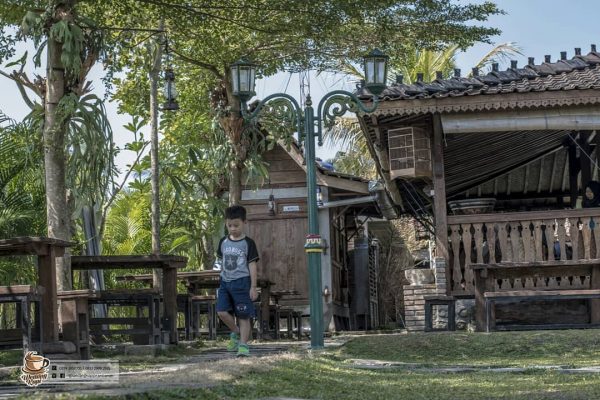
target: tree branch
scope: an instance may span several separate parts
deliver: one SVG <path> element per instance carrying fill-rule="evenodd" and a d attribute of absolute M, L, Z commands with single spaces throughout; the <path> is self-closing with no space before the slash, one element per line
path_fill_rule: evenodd
<path fill-rule="evenodd" d="M 5 72 L 0 70 L 0 74 L 14 81 L 19 83 L 23 86 L 28 88 L 31 90 L 41 98 L 44 97 L 39 87 L 27 77 L 25 73 L 14 71 L 10 74 L 5 73 Z"/>
<path fill-rule="evenodd" d="M 218 69 L 218 68 L 213 65 L 202 62 L 184 55 L 175 49 L 170 47 L 171 52 L 175 54 L 184 61 L 194 65 L 198 66 L 211 72 L 216 75 L 217 78 L 222 79 L 223 75 Z"/>

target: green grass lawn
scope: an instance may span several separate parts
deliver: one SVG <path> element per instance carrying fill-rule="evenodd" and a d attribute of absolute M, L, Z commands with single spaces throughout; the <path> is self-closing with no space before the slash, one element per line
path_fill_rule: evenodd
<path fill-rule="evenodd" d="M 254 359 L 248 373 L 235 375 L 228 383 L 201 389 L 172 389 L 142 394 L 122 396 L 115 399 L 254 399 L 283 397 L 307 399 L 426 399 L 430 400 L 479 399 L 600 399 L 600 374 L 586 373 L 566 373 L 555 370 L 528 369 L 523 372 L 496 372 L 487 370 L 487 366 L 508 366 L 531 367 L 540 365 L 583 366 L 600 365 L 600 330 L 572 330 L 567 331 L 501 332 L 491 334 L 473 333 L 444 333 L 380 335 L 355 337 L 342 347 L 306 354 L 294 354 L 267 365 L 263 359 Z M 399 363 L 418 364 L 382 369 L 357 369 L 352 360 L 357 359 L 391 361 Z M 448 365 L 479 366 L 480 371 L 443 373 L 427 367 Z"/>
<path fill-rule="evenodd" d="M 600 330 L 584 330 L 546 331 L 475 333 L 436 333 L 401 335 L 384 335 L 360 337 L 347 344 L 335 353 L 345 358 L 377 359 L 381 360 L 432 365 L 483 365 L 506 366 L 551 365 L 580 366 L 600 365 Z"/>

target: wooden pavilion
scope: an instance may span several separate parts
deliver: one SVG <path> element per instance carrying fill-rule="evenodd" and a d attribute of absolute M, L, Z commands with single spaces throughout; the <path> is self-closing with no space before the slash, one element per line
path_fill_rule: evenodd
<path fill-rule="evenodd" d="M 360 322 L 370 318 L 369 327 L 376 325 L 377 308 L 376 273 L 378 257 L 374 254 L 384 250 L 388 240 L 385 229 L 364 230 L 365 222 L 371 218 L 380 218 L 383 212 L 389 212 L 391 205 L 383 188 L 369 191 L 369 181 L 358 177 L 339 173 L 327 168 L 322 163 L 317 163 L 317 184 L 320 192 L 319 211 L 319 226 L 324 245 L 321 262 L 325 327 L 331 330 L 354 329 L 365 324 Z M 260 256 L 258 278 L 272 282 L 271 293 L 275 293 L 280 306 L 284 309 L 295 310 L 299 315 L 310 316 L 307 264 L 304 247 L 306 234 L 308 230 L 306 164 L 301 150 L 295 142 L 288 146 L 281 143 L 272 150 L 265 153 L 263 157 L 268 166 L 268 181 L 246 185 L 243 189 L 241 203 L 248 211 L 248 234 L 256 241 Z M 364 254 L 354 250 L 355 243 L 359 243 Z M 362 290 L 364 286 L 374 288 L 370 290 Z M 379 242 L 373 241 L 378 236 Z"/>
<path fill-rule="evenodd" d="M 599 294 L 600 278 L 596 268 L 600 263 L 600 209 L 576 209 L 587 181 L 598 178 L 600 111 L 600 54 L 593 44 L 591 51 L 584 56 L 578 48 L 570 59 L 564 51 L 555 62 L 548 55 L 541 64 L 530 58 L 527 65 L 521 67 L 513 60 L 509 69 L 500 71 L 497 63 L 484 75 L 474 68 L 470 77 L 463 77 L 457 69 L 451 78 L 424 82 L 420 74 L 414 84 L 403 84 L 402 79 L 384 91 L 377 111 L 359 118 L 388 191 L 398 210 L 412 214 L 431 230 L 436 242 L 435 284 L 406 288 L 406 319 L 409 330 L 424 330 L 428 302 L 453 306 L 457 300 L 474 299 L 476 322 L 479 329 L 521 329 L 532 327 L 594 326 L 600 322 Z"/>

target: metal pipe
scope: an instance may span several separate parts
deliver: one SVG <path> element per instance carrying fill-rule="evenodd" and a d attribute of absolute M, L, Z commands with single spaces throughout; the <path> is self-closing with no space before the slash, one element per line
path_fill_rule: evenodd
<path fill-rule="evenodd" d="M 375 202 L 377 197 L 375 194 L 370 196 L 366 196 L 348 199 L 326 202 L 321 206 L 319 206 L 319 209 L 324 209 L 336 207 L 349 205 L 362 204 L 371 202 Z"/>

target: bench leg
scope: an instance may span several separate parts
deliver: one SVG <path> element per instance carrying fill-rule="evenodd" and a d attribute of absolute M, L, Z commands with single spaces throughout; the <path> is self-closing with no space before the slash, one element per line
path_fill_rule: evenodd
<path fill-rule="evenodd" d="M 455 303 L 456 302 L 452 301 L 448 304 L 448 330 L 451 331 L 455 331 Z"/>
<path fill-rule="evenodd" d="M 217 330 L 219 322 L 218 316 L 216 310 L 216 303 L 217 302 L 213 303 L 211 307 L 213 318 L 213 340 L 216 340 L 217 336 Z"/>
<path fill-rule="evenodd" d="M 297 325 L 298 340 L 302 340 L 302 335 L 303 331 L 302 326 L 302 315 L 303 314 L 299 313 L 296 315 Z"/>
<path fill-rule="evenodd" d="M 287 333 L 288 339 L 292 339 L 293 337 L 293 323 L 292 314 L 290 313 L 288 313 L 286 318 L 287 320 Z"/>
<path fill-rule="evenodd" d="M 492 311 L 493 303 L 490 299 L 486 299 L 485 302 L 486 325 L 486 332 L 491 332 L 492 322 Z"/>
<path fill-rule="evenodd" d="M 275 326 L 275 339 L 278 340 L 280 339 L 280 319 L 279 310 L 276 304 L 275 308 L 276 307 L 274 311 L 275 321 L 274 320 Z"/>
<path fill-rule="evenodd" d="M 31 325 L 29 301 L 27 299 L 23 299 L 19 304 L 21 309 L 20 318 L 20 325 L 22 329 L 23 345 L 24 352 L 31 350 L 32 346 Z"/>

